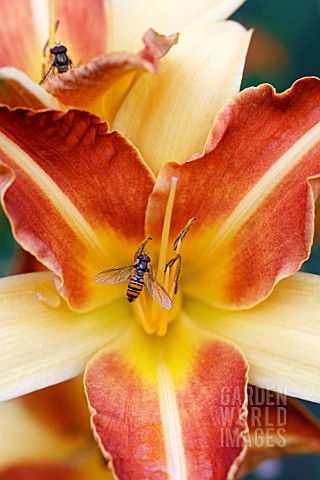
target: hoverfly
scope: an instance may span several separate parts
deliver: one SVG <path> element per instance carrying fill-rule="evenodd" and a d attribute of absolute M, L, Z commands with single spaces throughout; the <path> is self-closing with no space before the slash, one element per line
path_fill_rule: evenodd
<path fill-rule="evenodd" d="M 51 59 L 52 60 L 49 69 L 42 79 L 40 84 L 43 84 L 47 79 L 50 74 L 53 73 L 55 68 L 57 69 L 58 73 L 65 73 L 68 69 L 73 67 L 73 64 L 71 60 L 68 56 L 66 52 L 67 52 L 67 48 L 62 45 L 58 44 L 50 49 Z"/>
<path fill-rule="evenodd" d="M 63 73 L 73 67 L 72 61 L 67 54 L 67 48 L 63 45 L 57 44 L 52 48 L 50 50 L 50 57 L 51 63 L 48 71 L 44 75 L 39 84 L 43 84 L 51 73 L 53 73 L 56 68 L 58 73 Z M 47 47 L 48 49 L 49 39 L 43 49 L 43 54 L 46 58 Z M 59 24 L 59 20 L 57 20 L 55 27 L 55 32 L 57 31 Z"/>
<path fill-rule="evenodd" d="M 146 244 L 153 238 L 149 237 L 142 242 L 134 256 L 134 263 L 130 265 L 106 270 L 99 273 L 95 276 L 95 282 L 105 284 L 115 284 L 130 279 L 128 284 L 126 296 L 129 303 L 135 301 L 139 296 L 145 284 L 149 292 L 155 301 L 165 308 L 170 310 L 172 307 L 172 302 L 168 293 L 162 286 L 154 275 L 150 263 L 150 258 L 144 251 Z"/>

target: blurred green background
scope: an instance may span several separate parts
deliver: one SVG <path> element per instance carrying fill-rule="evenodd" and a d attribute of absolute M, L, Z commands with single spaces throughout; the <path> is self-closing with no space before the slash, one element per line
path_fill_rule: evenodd
<path fill-rule="evenodd" d="M 303 76 L 312 75 L 320 76 L 320 64 L 319 60 L 320 42 L 320 0 L 248 0 L 233 17 L 247 27 L 253 27 L 255 31 L 249 53 L 243 84 L 243 88 L 249 86 L 267 82 L 275 86 L 278 92 L 287 88 L 297 79 Z M 320 458 L 315 456 L 301 456 L 269 461 L 260 466 L 254 473 L 247 477 L 248 480 L 309 480 L 320 479 Z M 17 250 L 11 234 L 9 225 L 2 211 L 0 211 L 0 276 L 9 274 L 13 269 L 13 260 Z M 304 266 L 305 271 L 320 274 L 320 247 L 313 252 L 311 259 Z M 305 402 L 309 409 L 320 418 L 320 409 L 318 405 Z"/>

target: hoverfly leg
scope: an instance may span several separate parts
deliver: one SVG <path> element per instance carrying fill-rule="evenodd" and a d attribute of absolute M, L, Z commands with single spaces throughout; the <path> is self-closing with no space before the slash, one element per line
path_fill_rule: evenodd
<path fill-rule="evenodd" d="M 152 240 L 152 237 L 149 237 L 143 241 L 139 246 L 135 254 L 134 258 L 135 262 L 140 254 L 141 255 L 144 250 L 147 243 Z"/>
<path fill-rule="evenodd" d="M 49 70 L 47 72 L 39 83 L 41 86 L 44 82 L 45 84 L 45 82 L 50 74 L 54 67 L 54 63 L 53 62 L 50 66 Z"/>
<path fill-rule="evenodd" d="M 174 265 L 174 263 L 178 261 L 178 264 L 174 279 L 174 286 L 175 284 L 174 294 L 177 294 L 178 288 L 178 284 L 181 273 L 182 267 L 182 261 L 181 256 L 182 255 L 178 254 L 170 260 L 166 265 L 165 270 L 165 272 L 169 269 Z"/>

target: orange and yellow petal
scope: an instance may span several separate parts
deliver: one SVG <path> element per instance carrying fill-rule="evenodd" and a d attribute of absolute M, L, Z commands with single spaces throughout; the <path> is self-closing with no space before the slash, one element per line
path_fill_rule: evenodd
<path fill-rule="evenodd" d="M 166 337 L 148 336 L 134 327 L 128 331 L 127 338 L 117 342 L 98 353 L 88 365 L 85 375 L 85 387 L 92 415 L 92 424 L 95 436 L 105 457 L 115 473 L 120 479 L 143 478 L 159 478 L 222 479 L 234 477 L 245 451 L 246 413 L 246 390 L 247 364 L 240 350 L 232 344 L 211 335 L 207 336 L 190 324 L 177 321 L 172 324 Z M 232 392 L 231 396 L 224 395 L 227 389 Z"/>
<path fill-rule="evenodd" d="M 21 107 L 29 108 L 35 110 L 48 109 L 59 110 L 63 110 L 66 108 L 60 102 L 27 76 L 24 72 L 13 67 L 4 67 L 0 69 L 0 103 L 8 106 L 12 108 Z"/>
<path fill-rule="evenodd" d="M 154 73 L 158 71 L 159 59 L 168 53 L 170 49 L 178 40 L 178 35 L 174 34 L 167 37 L 149 29 L 145 34 L 143 38 L 145 46 L 138 54 L 114 53 L 98 56 L 84 66 L 72 69 L 64 74 L 51 76 L 44 85 L 47 91 L 56 97 L 66 105 L 70 105 L 87 110 L 98 115 L 110 124 L 132 84 L 136 81 L 138 75 L 144 72 Z"/>
<path fill-rule="evenodd" d="M 205 18 L 207 22 L 219 22 L 229 17 L 242 4 L 244 0 L 177 0 L 173 2 L 169 0 L 164 0 L 160 2 L 153 0 L 146 1 L 142 0 L 137 0 L 133 3 L 126 0 L 116 0 L 110 2 L 110 15 L 111 33 L 110 38 L 111 50 L 120 50 L 133 51 L 139 46 L 138 41 L 146 30 L 151 27 L 159 31 L 169 34 L 176 31 L 180 31 L 197 20 Z"/>
<path fill-rule="evenodd" d="M 90 313 L 80 314 L 72 312 L 57 293 L 53 283 L 53 275 L 47 271 L 29 274 L 0 278 L 0 340 L 1 344 L 0 359 L 0 400 L 6 400 L 65 380 L 74 377 L 82 372 L 90 358 L 101 348 L 125 332 L 130 319 L 129 307 L 124 300 L 110 304 L 105 308 Z"/>
<path fill-rule="evenodd" d="M 245 58 L 250 39 L 251 33 L 234 22 L 211 23 L 201 22 L 181 32 L 178 43 L 161 62 L 159 74 L 155 76 L 143 75 L 132 85 L 115 118 L 113 126 L 133 142 L 154 172 L 158 173 L 162 166 L 171 161 L 182 163 L 195 152 L 202 151 L 216 115 L 219 111 L 239 90 Z"/>
<path fill-rule="evenodd" d="M 320 453 L 320 426 L 318 421 L 298 402 L 284 395 L 279 395 L 274 392 L 249 386 L 248 393 L 248 423 L 250 435 L 248 439 L 248 448 L 246 456 L 241 466 L 237 478 L 241 478 L 246 475 L 261 462 L 268 459 L 281 457 L 286 455 L 309 454 Z"/>
<path fill-rule="evenodd" d="M 41 458 L 34 461 L 26 461 L 17 463 L 0 470 L 0 480 L 114 480 L 114 476 L 111 473 L 106 462 L 101 457 L 97 449 L 93 450 L 77 451 L 75 455 L 61 461 L 52 461 Z M 19 431 L 20 436 L 24 438 L 23 433 Z"/>
<path fill-rule="evenodd" d="M 185 311 L 188 318 L 215 334 L 228 338 L 242 349 L 250 365 L 250 383 L 265 388 L 296 397 L 316 402 L 320 402 L 320 379 L 319 375 L 320 355 L 319 345 L 320 341 L 320 324 L 319 320 L 320 298 L 320 277 L 316 275 L 297 273 L 289 278 L 282 280 L 267 299 L 253 308 L 237 312 L 217 309 L 196 300 L 188 299 L 185 303 Z"/>
<path fill-rule="evenodd" d="M 186 293 L 223 308 L 249 308 L 268 296 L 276 283 L 283 278 L 294 273 L 309 256 L 314 232 L 314 204 L 319 195 L 320 155 L 320 79 L 307 78 L 296 82 L 290 90 L 278 95 L 269 84 L 245 90 L 219 114 L 203 155 L 182 165 L 172 164 L 164 168 L 157 180 L 157 184 L 149 202 L 146 223 L 154 238 L 160 238 L 168 194 L 169 179 L 173 176 L 178 177 L 178 184 L 171 227 L 172 241 L 191 216 L 198 217 L 183 246 L 184 264 L 183 288 Z"/>
<path fill-rule="evenodd" d="M 87 310 L 107 302 L 124 293 L 122 286 L 105 286 L 96 284 L 93 279 L 97 273 L 108 268 L 131 264 L 137 246 L 144 238 L 144 221 L 146 206 L 154 181 L 150 172 L 133 146 L 116 132 L 110 132 L 106 124 L 96 117 L 85 112 L 76 111 L 62 112 L 32 112 L 25 110 L 11 110 L 2 106 L 0 110 L 0 152 L 2 163 L 0 167 L 3 206 L 11 222 L 14 235 L 23 248 L 30 252 L 56 274 L 56 284 L 59 291 L 74 309 Z"/>
<path fill-rule="evenodd" d="M 43 59 L 41 38 L 37 27 L 36 2 L 29 0 L 2 0 L 1 5 L 1 12 L 0 35 L 1 42 L 0 57 L 0 67 L 7 66 L 13 66 L 18 68 L 24 72 L 35 81 L 39 81 L 42 76 L 42 65 Z"/>
<path fill-rule="evenodd" d="M 65 480 L 86 480 L 79 468 L 68 464 L 49 462 L 42 462 L 23 462 L 17 465 L 12 465 L 0 471 L 0 480 Z"/>
<path fill-rule="evenodd" d="M 77 1 L 76 3 L 64 0 L 55 0 L 55 17 L 59 22 L 58 30 L 56 34 L 56 41 L 67 47 L 69 56 L 75 66 L 84 64 L 88 62 L 96 56 L 107 52 L 108 44 L 108 15 L 107 2 L 104 0 Z"/>

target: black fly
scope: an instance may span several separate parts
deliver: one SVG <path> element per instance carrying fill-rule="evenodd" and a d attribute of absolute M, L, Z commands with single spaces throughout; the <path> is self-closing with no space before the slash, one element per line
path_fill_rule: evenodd
<path fill-rule="evenodd" d="M 56 69 L 58 73 L 63 73 L 73 67 L 73 64 L 67 53 L 67 48 L 63 45 L 57 44 L 52 48 L 50 50 L 50 59 L 51 63 L 49 69 L 40 82 L 41 85 L 46 81 L 50 74 L 54 74 Z M 47 50 L 49 41 L 48 40 L 43 50 L 44 56 L 45 58 Z M 55 31 L 57 31 L 58 26 L 60 21 L 56 21 Z"/>
<path fill-rule="evenodd" d="M 50 49 L 51 59 L 51 63 L 50 67 L 48 71 L 44 76 L 40 83 L 43 84 L 51 73 L 54 73 L 54 70 L 57 69 L 57 73 L 65 73 L 68 69 L 73 67 L 73 63 L 67 54 L 67 48 L 64 46 L 59 44 L 54 47 Z"/>

